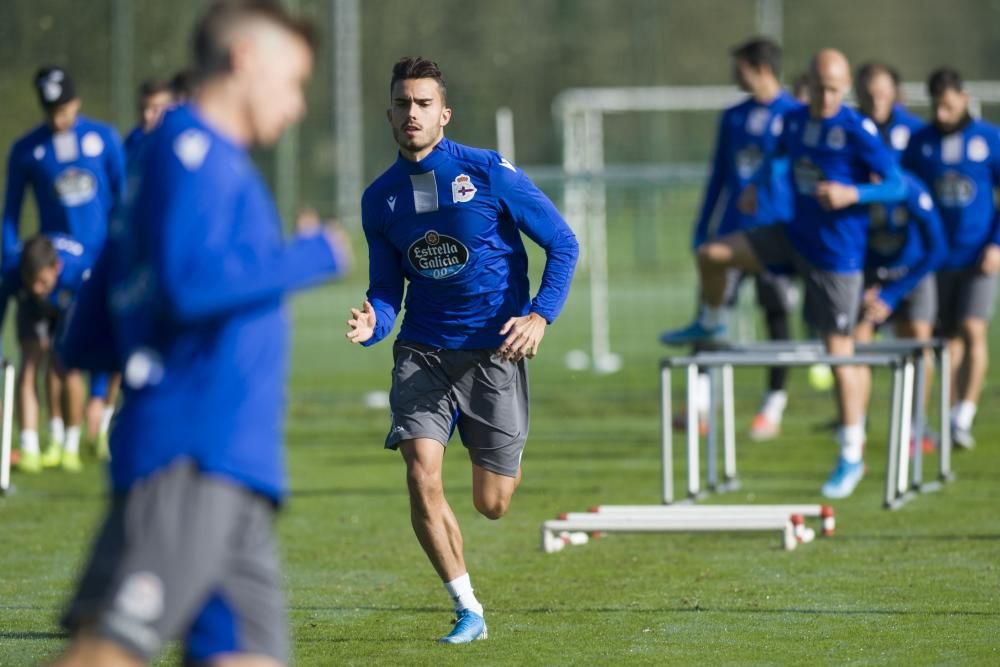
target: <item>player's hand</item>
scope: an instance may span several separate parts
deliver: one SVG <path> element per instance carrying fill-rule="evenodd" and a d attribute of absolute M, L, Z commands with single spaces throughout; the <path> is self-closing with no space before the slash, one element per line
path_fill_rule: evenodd
<path fill-rule="evenodd" d="M 351 268 L 353 264 L 353 250 L 349 235 L 345 231 L 342 226 L 334 222 L 325 224 L 321 228 L 321 232 L 324 236 L 335 259 L 338 275 L 342 275 L 348 272 Z"/>
<path fill-rule="evenodd" d="M 533 312 L 525 316 L 510 318 L 499 331 L 500 335 L 507 336 L 496 354 L 503 361 L 511 360 L 516 362 L 526 357 L 530 359 L 536 355 L 547 325 L 546 319 Z"/>
<path fill-rule="evenodd" d="M 892 308 L 882 300 L 876 297 L 873 301 L 865 303 L 863 318 L 875 324 L 880 324 L 886 321 L 892 315 Z"/>
<path fill-rule="evenodd" d="M 821 206 L 827 210 L 838 210 L 846 208 L 857 203 L 858 199 L 858 192 L 855 186 L 832 181 L 822 181 L 816 184 L 815 195 Z"/>
<path fill-rule="evenodd" d="M 373 336 L 376 323 L 376 314 L 370 302 L 365 300 L 361 309 L 351 308 L 351 312 L 352 318 L 346 321 L 350 329 L 345 335 L 348 340 L 352 343 L 360 344 L 366 342 Z"/>
<path fill-rule="evenodd" d="M 986 246 L 982 252 L 979 262 L 979 268 L 980 272 L 987 275 L 991 275 L 1000 271 L 1000 245 L 990 243 Z"/>
<path fill-rule="evenodd" d="M 297 235 L 311 235 L 317 233 L 322 225 L 322 220 L 316 210 L 309 207 L 300 210 L 295 221 L 295 231 Z"/>
<path fill-rule="evenodd" d="M 750 184 L 741 192 L 737 201 L 737 209 L 745 215 L 756 215 L 758 206 L 756 185 Z"/>

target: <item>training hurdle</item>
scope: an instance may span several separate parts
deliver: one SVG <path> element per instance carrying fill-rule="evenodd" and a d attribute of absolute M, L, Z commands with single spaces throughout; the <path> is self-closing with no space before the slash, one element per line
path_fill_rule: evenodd
<path fill-rule="evenodd" d="M 0 494 L 7 495 L 12 489 L 10 482 L 10 467 L 12 447 L 13 421 L 13 411 L 15 399 L 15 371 L 14 366 L 8 359 L 2 359 L 0 365 L 3 370 L 2 423 L 2 432 L 0 432 Z"/>
<path fill-rule="evenodd" d="M 831 507 L 823 505 L 780 505 L 628 506 L 597 506 L 589 512 L 567 513 L 560 515 L 557 519 L 544 522 L 541 529 L 541 543 L 543 551 L 550 553 L 562 550 L 566 545 L 587 543 L 587 535 L 597 533 L 620 532 L 699 532 L 778 531 L 781 537 L 781 545 L 787 550 L 794 550 L 798 544 L 812 541 L 815 532 L 805 526 L 805 517 L 820 517 L 822 521 L 821 534 L 832 537 L 834 529 L 834 514 Z"/>
<path fill-rule="evenodd" d="M 688 502 L 700 499 L 709 492 L 726 492 L 739 487 L 736 469 L 732 374 L 733 366 L 799 366 L 831 362 L 820 341 L 769 341 L 760 343 L 726 346 L 692 356 L 667 358 L 661 362 L 661 435 L 663 454 L 663 503 L 674 503 L 673 485 L 670 378 L 672 367 L 685 367 L 687 379 Z M 942 483 L 953 479 L 950 456 L 952 446 L 948 421 L 950 386 L 950 359 L 943 341 L 935 339 L 924 341 L 901 339 L 857 345 L 858 355 L 835 361 L 831 365 L 851 365 L 888 366 L 893 369 L 892 410 L 890 416 L 890 443 L 897 445 L 888 447 L 887 481 L 884 503 L 887 508 L 897 508 L 920 493 L 936 491 Z M 941 368 L 940 400 L 941 428 L 939 481 L 927 484 L 922 481 L 922 450 L 916 446 L 912 460 L 912 487 L 908 480 L 910 461 L 909 448 L 911 417 L 918 443 L 924 432 L 926 420 L 921 400 L 913 403 L 913 395 L 923 395 L 925 361 L 923 351 L 930 349 L 938 354 Z M 697 412 L 693 393 L 699 365 L 708 368 L 711 379 L 712 395 L 707 443 L 707 492 L 701 488 L 698 460 Z M 718 422 L 716 412 L 721 402 L 723 415 L 724 482 L 719 483 L 717 465 Z"/>

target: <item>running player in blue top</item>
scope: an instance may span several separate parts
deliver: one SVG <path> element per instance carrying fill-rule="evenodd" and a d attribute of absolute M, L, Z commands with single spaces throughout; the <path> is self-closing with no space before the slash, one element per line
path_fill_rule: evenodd
<path fill-rule="evenodd" d="M 923 181 L 933 195 L 941 214 L 947 239 L 948 253 L 937 274 L 940 330 L 949 340 L 954 384 L 951 425 L 954 442 L 968 449 L 975 444 L 971 430 L 989 359 L 987 333 L 996 300 L 997 273 L 1000 268 L 1000 214 L 994 200 L 996 188 L 1000 185 L 1000 134 L 995 126 L 971 117 L 968 109 L 969 99 L 959 72 L 949 68 L 936 70 L 929 78 L 928 87 L 932 100 L 933 122 L 913 136 L 903 158 L 903 164 Z"/>
<path fill-rule="evenodd" d="M 701 210 L 695 225 L 692 245 L 695 250 L 707 241 L 736 231 L 789 220 L 792 213 L 792 193 L 787 177 L 787 160 L 777 159 L 767 182 L 760 185 L 757 214 L 747 216 L 737 209 L 737 200 L 741 192 L 753 179 L 765 156 L 772 153 L 783 115 L 801 104 L 783 90 L 779 81 L 781 48 L 769 39 L 757 37 L 731 50 L 734 76 L 741 89 L 749 93 L 747 99 L 723 112 L 719 125 L 714 156 Z M 790 275 L 765 272 L 755 275 L 757 300 L 764 314 L 769 338 L 773 340 L 788 339 L 792 288 Z M 751 424 L 751 439 L 764 440 L 777 436 L 787 400 L 786 386 L 787 368 L 776 367 L 769 370 L 768 387 L 758 413 Z M 749 274 L 735 269 L 727 272 L 725 304 L 735 305 L 740 285 Z M 700 391 L 699 412 L 703 414 L 708 410 L 707 391 Z M 661 341 L 667 344 L 679 343 L 668 336 Z"/>
<path fill-rule="evenodd" d="M 51 351 L 50 341 L 54 339 L 62 317 L 90 272 L 93 261 L 85 252 L 82 245 L 66 235 L 38 235 L 25 243 L 21 251 L 9 260 L 4 267 L 0 292 L 0 327 L 1 329 L 9 298 L 18 298 L 17 325 L 19 338 L 25 339 L 29 334 L 46 343 L 48 368 L 51 376 L 48 383 L 52 410 L 62 421 L 62 415 L 66 415 L 65 441 L 53 459 L 47 459 L 40 454 L 37 445 L 39 404 L 36 392 L 36 379 L 31 368 L 20 377 L 18 404 L 22 448 L 17 466 L 21 472 L 37 473 L 45 466 L 61 465 L 63 469 L 73 472 L 81 470 L 79 449 L 85 394 L 84 384 L 79 372 L 65 368 Z"/>
<path fill-rule="evenodd" d="M 170 639 L 184 638 L 187 664 L 284 665 L 289 659 L 287 624 L 272 526 L 275 509 L 286 493 L 282 437 L 289 335 L 288 293 L 323 281 L 344 268 L 346 258 L 339 235 L 313 228 L 284 241 L 276 207 L 248 152 L 252 145 L 272 145 L 305 110 L 302 88 L 313 65 L 313 30 L 270 0 L 229 0 L 213 3 L 195 29 L 195 60 L 202 83 L 193 103 L 169 112 L 147 142 L 134 191 L 113 224 L 109 242 L 70 317 L 61 350 L 69 363 L 92 370 L 124 370 L 125 399 L 111 436 L 111 499 L 109 511 L 64 620 L 73 641 L 59 665 L 134 665 L 149 662 Z"/>
<path fill-rule="evenodd" d="M 417 56 L 396 62 L 390 85 L 391 108 L 386 112 L 400 152 L 395 164 L 366 189 L 362 201 L 363 225 L 369 248 L 370 286 L 362 308 L 352 310 L 348 340 L 370 346 L 389 335 L 405 298 L 406 313 L 394 349 L 395 365 L 390 396 L 392 424 L 384 446 L 400 451 L 406 463 L 412 525 L 417 538 L 455 603 L 457 622 L 442 643 L 463 643 L 487 637 L 486 624 L 465 564 L 460 527 L 444 495 L 441 473 L 445 448 L 456 425 L 473 463 L 472 495 L 475 509 L 492 520 L 504 515 L 521 478 L 521 458 L 528 431 L 528 392 L 525 358 L 535 357 L 546 328 L 557 317 L 567 297 L 578 252 L 576 239 L 553 205 L 518 168 L 496 152 L 466 147 L 446 140 L 443 132 L 451 117 L 442 73 L 435 63 Z M 545 249 L 546 261 L 538 293 L 530 298 L 523 234 Z"/>
<path fill-rule="evenodd" d="M 37 204 L 40 233 L 66 235 L 84 246 L 86 256 L 95 259 L 105 239 L 110 212 L 123 190 L 123 154 L 118 133 L 109 126 L 89 119 L 79 113 L 81 103 L 69 73 L 62 68 L 44 67 L 36 73 L 34 84 L 45 118 L 43 123 L 15 142 L 10 152 L 2 227 L 2 259 L 4 267 L 14 262 L 20 248 L 19 228 L 25 192 L 30 186 Z M 37 401 L 32 386 L 48 355 L 49 341 L 31 319 L 37 315 L 32 304 L 18 304 L 18 343 L 22 354 L 18 383 L 20 396 L 37 411 Z M 44 464 L 58 467 L 67 435 L 60 407 L 60 380 L 50 364 L 46 383 L 50 412 L 48 444 L 42 457 Z M 20 448 L 30 462 L 39 449 L 38 432 L 36 427 L 22 429 Z"/>
<path fill-rule="evenodd" d="M 815 55 L 810 67 L 810 105 L 787 113 L 774 151 L 790 159 L 790 178 L 795 194 L 795 213 L 788 225 L 769 225 L 735 233 L 704 245 L 698 250 L 705 307 L 699 319 L 677 335 L 709 339 L 725 334 L 724 311 L 725 270 L 734 267 L 756 272 L 773 267 L 794 267 L 804 280 L 806 291 L 805 313 L 807 322 L 820 334 L 830 355 L 847 356 L 853 354 L 853 330 L 859 309 L 869 220 L 865 204 L 899 201 L 906 195 L 905 183 L 891 153 L 883 146 L 874 123 L 843 105 L 843 98 L 852 83 L 848 61 L 841 52 L 826 48 Z M 842 365 L 835 370 L 841 427 L 837 433 L 841 451 L 836 467 L 821 492 L 830 498 L 850 495 L 863 475 L 862 448 L 865 439 L 857 372 L 852 367 Z M 756 184 L 750 184 L 741 197 L 740 208 L 749 213 L 756 209 Z M 758 170 L 757 184 L 765 183 L 767 167 Z M 873 173 L 880 177 L 881 183 L 869 183 Z"/>
<path fill-rule="evenodd" d="M 883 63 L 869 62 L 858 68 L 856 79 L 856 87 L 859 111 L 875 123 L 884 142 L 893 152 L 897 159 L 901 157 L 907 146 L 912 135 L 924 126 L 925 122 L 908 111 L 900 100 L 899 88 L 900 76 L 895 69 Z"/>

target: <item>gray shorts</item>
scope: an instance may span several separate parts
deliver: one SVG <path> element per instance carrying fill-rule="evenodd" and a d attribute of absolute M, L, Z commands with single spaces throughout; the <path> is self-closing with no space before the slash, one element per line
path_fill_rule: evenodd
<path fill-rule="evenodd" d="M 797 252 L 788 238 L 784 224 L 772 224 L 746 230 L 746 237 L 758 261 L 766 268 L 784 270 L 791 267 L 802 279 L 805 287 L 804 316 L 807 323 L 820 335 L 836 334 L 841 335 L 852 335 L 860 307 L 863 284 L 863 275 L 861 271 L 843 273 L 822 270 L 815 267 Z"/>
<path fill-rule="evenodd" d="M 933 324 L 936 318 L 938 305 L 937 290 L 937 283 L 933 274 L 929 274 L 924 277 L 911 291 L 900 300 L 893 312 L 889 321 L 894 322 L 927 322 Z M 881 281 L 875 276 L 866 274 L 865 288 L 881 284 Z"/>
<path fill-rule="evenodd" d="M 795 290 L 792 275 L 777 274 L 767 271 L 754 276 L 757 302 L 758 306 L 767 313 L 779 313 L 786 314 L 791 311 L 795 300 L 794 296 Z M 735 305 L 739 295 L 739 290 L 744 281 L 752 274 L 740 270 L 728 270 L 724 303 L 731 307 Z"/>
<path fill-rule="evenodd" d="M 393 349 L 395 362 L 390 393 L 391 428 L 385 442 L 385 448 L 396 449 L 401 441 L 419 438 L 431 438 L 446 446 L 456 425 L 473 463 L 489 471 L 509 477 L 517 476 L 528 433 L 528 390 L 526 362 L 503 362 L 493 356 L 495 350 L 446 350 L 397 339 Z"/>
<path fill-rule="evenodd" d="M 184 638 L 187 661 L 199 664 L 224 653 L 261 654 L 286 663 L 289 656 L 288 633 L 281 578 L 272 529 L 275 508 L 270 500 L 223 478 L 201 473 L 192 461 L 183 458 L 132 488 L 126 495 L 115 496 L 62 622 L 70 632 L 89 631 L 114 642 L 147 663 L 172 639 Z"/>
<path fill-rule="evenodd" d="M 962 322 L 967 319 L 977 319 L 989 322 L 993 317 L 997 292 L 998 274 L 987 275 L 980 272 L 974 266 L 956 270 L 942 270 L 937 273 L 937 287 L 939 302 L 939 322 L 942 334 L 947 337 L 957 335 Z"/>

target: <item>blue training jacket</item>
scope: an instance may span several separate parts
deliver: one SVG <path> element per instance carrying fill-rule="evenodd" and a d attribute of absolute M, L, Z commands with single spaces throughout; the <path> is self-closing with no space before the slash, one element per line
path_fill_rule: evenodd
<path fill-rule="evenodd" d="M 246 150 L 207 126 L 192 105 L 170 111 L 160 127 L 145 139 L 136 176 L 135 195 L 113 221 L 109 242 L 73 309 L 61 347 L 67 365 L 98 371 L 123 370 L 124 404 L 111 435 L 111 474 L 113 490 L 121 492 L 179 458 L 192 458 L 203 471 L 223 476 L 277 500 L 286 492 L 282 447 L 289 326 L 285 295 L 335 275 L 340 264 L 321 235 L 300 236 L 285 242 L 274 203 Z"/>
<path fill-rule="evenodd" d="M 404 282 L 408 282 L 400 338 L 444 349 L 497 349 L 503 340 L 498 331 L 509 318 L 535 312 L 551 323 L 556 319 L 567 297 L 578 253 L 577 239 L 548 198 L 516 167 L 494 151 L 471 148 L 444 139 L 419 163 L 401 157 L 365 190 L 362 200 L 363 225 L 369 248 L 370 278 L 368 297 L 376 313 L 376 332 L 365 344 L 370 346 L 390 334 L 403 301 Z M 530 299 L 527 256 L 521 237 L 521 231 L 545 250 L 546 261 L 537 295 Z"/>
<path fill-rule="evenodd" d="M 109 217 L 123 192 L 124 172 L 124 159 L 121 141 L 116 131 L 107 125 L 79 116 L 72 129 L 56 134 L 47 124 L 42 124 L 15 142 L 9 154 L 6 195 L 3 216 L 2 256 L 5 263 L 18 252 L 20 219 L 25 189 L 30 185 L 35 197 L 39 214 L 39 232 L 45 234 L 64 234 L 79 241 L 89 254 L 96 257 L 106 237 Z"/>
<path fill-rule="evenodd" d="M 914 135 L 903 157 L 903 165 L 921 179 L 933 195 L 943 221 L 948 245 L 948 255 L 940 268 L 946 269 L 960 269 L 975 265 L 987 244 L 1000 244 L 1000 212 L 995 205 L 994 190 L 1000 183 L 1000 133 L 996 127 L 986 122 L 970 118 L 961 128 L 944 136 L 935 125 L 929 125 Z"/>
<path fill-rule="evenodd" d="M 701 209 L 695 225 L 692 246 L 697 247 L 710 238 L 720 237 L 732 232 L 774 222 L 786 222 L 792 217 L 792 193 L 787 177 L 787 159 L 775 157 L 767 181 L 759 184 L 757 195 L 757 213 L 748 216 L 739 211 L 736 204 L 741 193 L 752 182 L 765 157 L 774 152 L 774 144 L 782 128 L 784 114 L 802 105 L 785 91 L 766 104 L 760 103 L 752 97 L 724 111 L 720 119 L 714 155 Z"/>
<path fill-rule="evenodd" d="M 53 313 L 62 314 L 66 312 L 76 297 L 85 280 L 91 275 L 92 259 L 86 252 L 82 244 L 67 236 L 58 234 L 50 236 L 62 266 L 55 287 L 46 300 L 46 304 Z M 24 287 L 20 269 L 20 253 L 16 253 L 4 266 L 0 278 L 0 330 L 2 330 L 9 300 L 17 295 Z"/>

